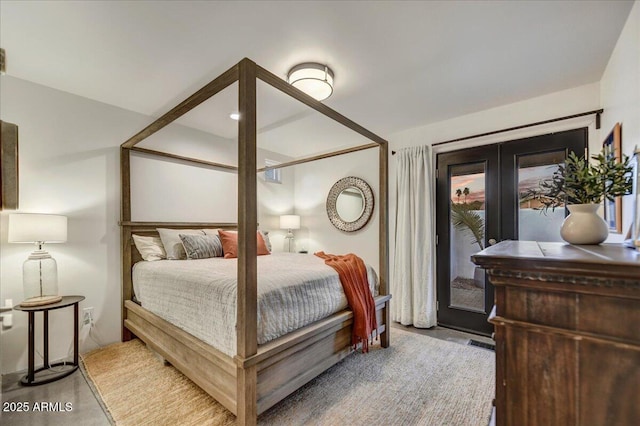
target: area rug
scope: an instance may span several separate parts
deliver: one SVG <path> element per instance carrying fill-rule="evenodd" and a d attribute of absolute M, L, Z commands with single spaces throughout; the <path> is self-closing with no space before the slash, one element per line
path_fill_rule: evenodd
<path fill-rule="evenodd" d="M 372 346 L 368 354 L 355 353 L 319 376 L 259 417 L 258 423 L 266 425 L 430 425 L 483 426 L 488 424 L 494 390 L 494 353 L 483 349 L 441 340 L 393 328 L 391 346 L 383 350 L 377 345 Z M 235 425 L 234 416 L 173 367 L 164 365 L 138 339 L 128 342 L 114 344 L 83 355 L 84 371 L 116 425 Z"/>

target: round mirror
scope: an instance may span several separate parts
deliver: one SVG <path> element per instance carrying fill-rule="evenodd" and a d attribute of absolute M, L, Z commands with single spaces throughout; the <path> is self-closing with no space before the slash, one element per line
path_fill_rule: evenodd
<path fill-rule="evenodd" d="M 336 210 L 339 217 L 346 222 L 354 222 L 361 216 L 364 209 L 364 195 L 361 190 L 354 186 L 351 186 L 341 191 L 336 200 Z"/>
<path fill-rule="evenodd" d="M 346 232 L 352 232 L 361 229 L 369 220 L 372 214 L 374 205 L 373 193 L 370 187 L 364 180 L 356 177 L 346 177 L 335 183 L 331 189 L 327 198 L 327 213 L 330 220 L 335 227 Z"/>

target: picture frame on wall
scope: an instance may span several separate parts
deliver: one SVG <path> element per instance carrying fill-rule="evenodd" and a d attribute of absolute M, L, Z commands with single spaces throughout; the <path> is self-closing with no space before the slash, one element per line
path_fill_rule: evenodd
<path fill-rule="evenodd" d="M 613 202 L 605 198 L 604 203 L 604 219 L 611 233 L 622 233 L 622 197 L 618 195 Z M 608 158 L 615 157 L 617 162 L 622 162 L 622 139 L 622 127 L 620 123 L 616 123 L 611 131 L 602 143 L 605 155 Z"/>
<path fill-rule="evenodd" d="M 15 210 L 19 208 L 19 189 L 18 182 L 19 178 L 18 163 L 18 126 L 4 121 L 0 121 L 0 125 L 1 129 L 0 134 L 0 211 L 5 210 Z"/>
<path fill-rule="evenodd" d="M 624 242 L 625 246 L 636 249 L 640 252 L 640 147 L 636 146 L 634 154 L 632 158 L 633 174 L 633 181 L 632 192 L 634 199 L 632 213 L 633 213 L 632 222 Z"/>

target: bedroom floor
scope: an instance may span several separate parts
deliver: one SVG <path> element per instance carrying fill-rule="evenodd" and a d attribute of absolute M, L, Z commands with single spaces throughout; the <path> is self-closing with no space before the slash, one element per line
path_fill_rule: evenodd
<path fill-rule="evenodd" d="M 25 373 L 14 373 L 2 376 L 2 409 L 0 413 L 0 422 L 4 425 L 74 425 L 101 426 L 110 424 L 99 402 L 97 401 L 83 375 L 78 371 L 63 379 L 44 385 L 32 387 L 26 387 L 19 384 L 19 380 Z M 418 329 L 394 323 L 392 327 L 436 338 L 466 345 L 470 339 L 486 343 L 493 343 L 490 338 L 441 327 L 437 327 L 430 329 Z M 24 402 L 29 402 L 30 412 L 17 412 L 15 403 Z M 65 410 L 65 403 L 71 403 L 70 410 L 64 411 L 51 411 L 55 409 Z M 35 406 L 35 402 L 51 403 L 43 406 L 50 411 L 42 411 L 43 404 Z M 34 407 L 41 410 L 35 412 Z"/>

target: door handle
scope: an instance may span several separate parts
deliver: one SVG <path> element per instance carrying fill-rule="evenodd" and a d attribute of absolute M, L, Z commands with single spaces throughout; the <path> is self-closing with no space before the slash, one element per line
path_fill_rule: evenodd
<path fill-rule="evenodd" d="M 495 245 L 497 243 L 496 239 L 491 238 L 491 240 L 490 238 L 488 242 L 489 244 L 490 245 Z"/>

